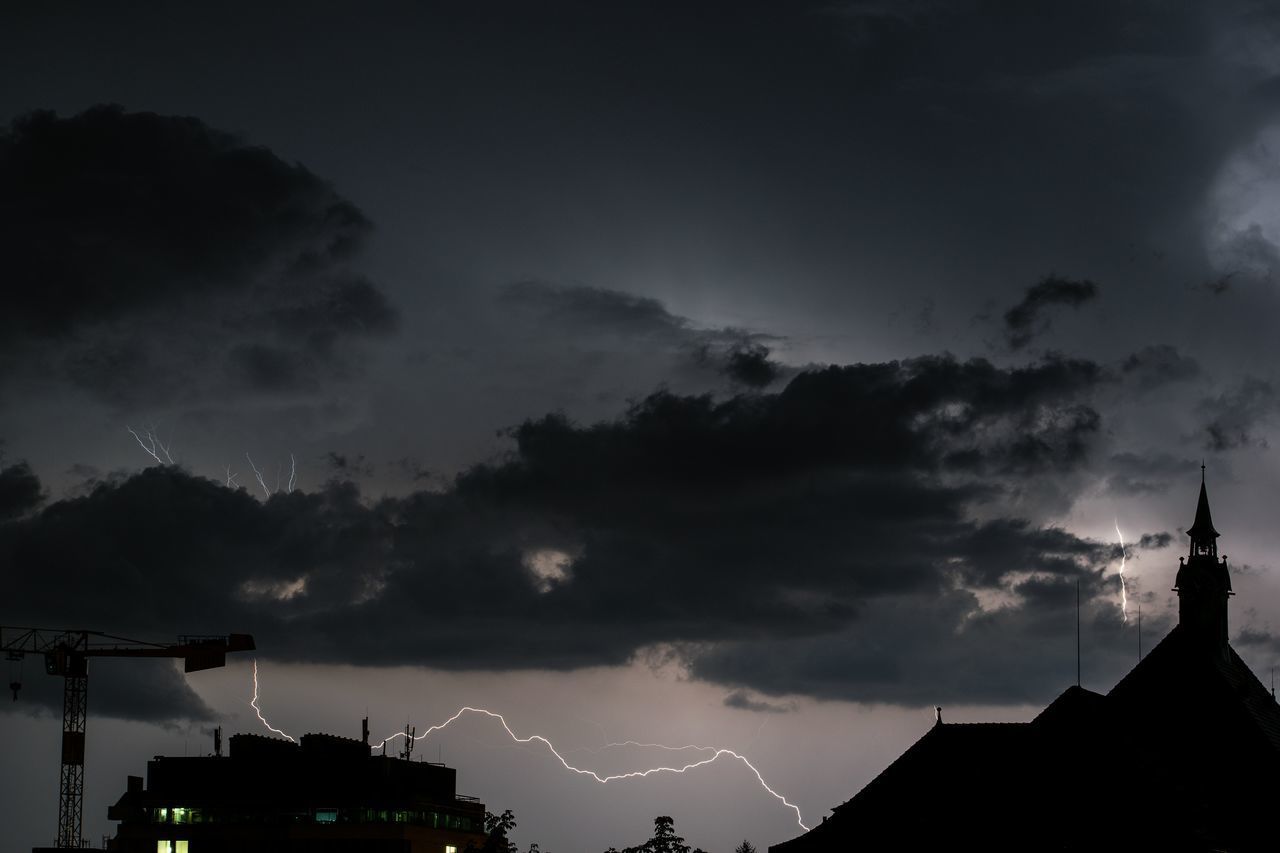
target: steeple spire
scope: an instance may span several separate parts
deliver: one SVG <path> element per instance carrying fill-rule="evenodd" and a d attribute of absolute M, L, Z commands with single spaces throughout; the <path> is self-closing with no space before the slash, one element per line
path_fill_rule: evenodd
<path fill-rule="evenodd" d="M 1174 587 L 1179 596 L 1179 625 L 1184 634 L 1195 637 L 1197 641 L 1221 655 L 1228 655 L 1227 600 L 1232 593 L 1229 573 L 1225 556 L 1219 562 L 1216 541 L 1219 535 L 1213 525 L 1204 478 L 1204 464 L 1194 523 L 1186 532 L 1190 539 L 1190 555 L 1179 567 Z"/>
<path fill-rule="evenodd" d="M 1190 556 L 1208 555 L 1217 558 L 1216 540 L 1220 534 L 1214 529 L 1207 494 L 1207 490 L 1204 479 L 1204 466 L 1202 462 L 1202 479 L 1194 522 L 1187 532 L 1191 540 L 1190 549 Z"/>

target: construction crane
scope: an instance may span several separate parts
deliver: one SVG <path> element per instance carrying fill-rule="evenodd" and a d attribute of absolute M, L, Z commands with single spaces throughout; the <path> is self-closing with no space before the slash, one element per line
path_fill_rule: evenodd
<path fill-rule="evenodd" d="M 64 698 L 58 819 L 57 848 L 78 848 L 86 846 L 82 836 L 82 816 L 87 700 L 87 659 L 94 657 L 157 658 L 182 658 L 187 673 L 225 666 L 226 653 L 255 650 L 251 634 L 233 634 L 222 636 L 179 636 L 177 643 L 157 643 L 140 641 L 96 631 L 0 626 L 0 649 L 9 661 L 21 661 L 26 654 L 43 655 L 46 674 L 64 677 Z M 9 683 L 15 702 L 21 687 L 20 678 Z"/>

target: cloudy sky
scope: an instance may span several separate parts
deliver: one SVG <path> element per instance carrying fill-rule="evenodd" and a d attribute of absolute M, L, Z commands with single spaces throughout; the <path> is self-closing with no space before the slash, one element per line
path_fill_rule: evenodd
<path fill-rule="evenodd" d="M 621 772 L 671 760 L 661 749 L 602 746 L 624 740 L 737 749 L 813 825 L 927 729 L 939 704 L 950 719 L 1026 719 L 1075 679 L 1075 595 L 1081 588 L 1085 686 L 1106 691 L 1137 658 L 1137 607 L 1149 648 L 1177 615 L 1171 587 L 1204 462 L 1223 549 L 1233 564 L 1232 636 L 1264 682 L 1280 651 L 1276 452 L 1280 431 L 1280 15 L 1261 2 L 861 3 L 134 4 L 129 12 L 57 7 L 15 11 L 0 35 L 0 453 L 0 623 L 83 627 L 162 640 L 179 633 L 253 632 L 268 719 L 288 732 L 423 728 L 469 703 L 502 712 L 519 734 L 546 733 L 581 766 Z M 418 748 L 459 768 L 460 788 L 518 816 L 517 841 L 563 852 L 637 843 L 662 813 L 693 843 L 716 851 L 747 837 L 762 847 L 798 833 L 797 817 L 737 761 L 605 786 L 566 773 L 544 749 L 514 746 L 490 720 L 467 719 Z M 151 755 L 208 752 L 211 727 L 257 732 L 249 660 L 187 678 L 167 666 L 94 662 L 85 835 L 109 832 L 106 810 Z M 9 671 L 26 685 L 0 718 L 4 853 L 51 840 L 55 828 L 59 687 L 31 659 Z"/>

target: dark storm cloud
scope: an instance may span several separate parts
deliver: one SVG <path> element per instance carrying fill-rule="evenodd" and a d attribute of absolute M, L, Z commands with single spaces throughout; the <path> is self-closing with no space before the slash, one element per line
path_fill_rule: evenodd
<path fill-rule="evenodd" d="M 1280 409 L 1280 402 L 1270 381 L 1247 375 L 1231 389 L 1217 396 L 1202 400 L 1198 410 L 1211 416 L 1204 426 L 1204 447 L 1215 452 L 1251 447 L 1267 447 L 1265 429 Z"/>
<path fill-rule="evenodd" d="M 737 688 L 891 701 L 920 698 L 903 675 L 934 653 L 917 639 L 960 631 L 950 645 L 982 654 L 997 632 L 966 627 L 987 624 L 981 597 L 1009 598 L 1009 630 L 1042 632 L 1066 625 L 1078 580 L 1090 599 L 1112 594 L 1105 572 L 1113 547 L 998 511 L 1003 498 L 1027 479 L 1069 472 L 1085 461 L 1099 424 L 1079 414 L 1104 376 L 1093 363 L 1053 358 L 1015 369 L 941 356 L 802 372 L 777 393 L 753 393 L 721 399 L 659 392 L 635 403 L 618 419 L 581 426 L 555 414 L 515 427 L 511 454 L 463 472 L 448 489 L 368 502 L 351 482 L 333 480 L 317 492 L 277 494 L 267 502 L 171 467 L 156 467 L 0 527 L 0 559 L 15 569 L 13 596 L 27 621 L 84 622 L 109 608 L 120 629 L 160 636 L 186 631 L 253 631 L 263 655 L 284 659 L 428 664 L 452 668 L 571 667 L 624 663 L 647 647 L 676 648 L 698 672 Z M 827 681 L 805 676 L 786 683 L 783 654 L 844 636 L 858 637 L 849 654 L 831 650 Z M 1010 677 L 993 670 L 980 678 L 939 679 L 935 695 L 960 698 L 1013 696 Z M 765 640 L 778 642 L 775 664 L 757 680 L 726 661 Z M 80 596 L 55 603 L 28 587 L 51 572 L 78 586 Z"/>
<path fill-rule="evenodd" d="M 1169 546 L 1174 540 L 1174 535 L 1166 531 L 1152 534 L 1143 534 L 1137 543 L 1137 547 L 1142 550 L 1158 550 Z"/>
<path fill-rule="evenodd" d="M 754 698 L 746 692 L 741 690 L 736 690 L 724 696 L 723 705 L 727 707 L 759 713 L 787 713 L 794 710 L 793 706 L 774 703 Z"/>
<path fill-rule="evenodd" d="M 118 107 L 96 107 L 66 119 L 44 111 L 21 116 L 0 137 L 0 245 L 6 265 L 3 288 L 6 310 L 0 318 L 0 378 L 19 374 L 71 384 L 117 404 L 209 399 L 254 392 L 306 391 L 355 369 L 350 340 L 388 333 L 396 317 L 378 288 L 346 267 L 371 227 L 361 212 L 311 172 L 191 118 L 127 112 Z"/>
<path fill-rule="evenodd" d="M 783 369 L 779 363 L 770 359 L 770 349 L 760 344 L 752 344 L 733 349 L 728 354 L 722 372 L 736 383 L 754 388 L 767 387 L 780 377 Z"/>
<path fill-rule="evenodd" d="M 191 721 L 214 720 L 216 715 L 192 689 L 181 674 L 181 662 L 139 659 L 119 660 L 100 658 L 90 662 L 92 714 L 123 719 L 140 720 L 170 725 Z M 24 658 L 19 670 L 22 685 L 17 700 L 0 702 L 0 712 L 29 713 L 34 710 L 61 715 L 63 696 L 63 679 L 45 674 L 43 657 L 32 655 Z M 176 642 L 176 636 L 160 636 L 140 638 L 149 641 Z"/>
<path fill-rule="evenodd" d="M 586 285 L 564 285 L 534 280 L 528 280 L 507 285 L 500 298 L 506 304 L 534 312 L 542 319 L 580 328 L 597 329 L 610 334 L 656 339 L 663 342 L 683 339 L 690 331 L 690 321 L 669 312 L 659 300 Z"/>
<path fill-rule="evenodd" d="M 1087 280 L 1069 280 L 1050 274 L 1036 284 L 1028 288 L 1021 301 L 1007 310 L 1003 317 L 1006 340 L 1010 348 L 1016 350 L 1026 347 L 1032 340 L 1050 327 L 1050 310 L 1059 306 L 1076 308 L 1098 297 L 1097 284 Z"/>
<path fill-rule="evenodd" d="M 44 496 L 39 479 L 26 462 L 19 462 L 0 469 L 0 522 L 19 517 L 35 509 L 42 503 Z"/>
<path fill-rule="evenodd" d="M 1165 492 L 1173 482 L 1184 478 L 1198 466 L 1199 461 L 1162 452 L 1152 453 L 1141 453 L 1125 452 L 1112 455 L 1107 461 L 1105 468 L 1107 491 L 1123 495 L 1139 495 Z"/>
<path fill-rule="evenodd" d="M 671 313 L 661 301 L 624 292 L 577 284 L 567 285 L 532 280 L 514 283 L 505 287 L 499 300 L 506 306 L 528 314 L 540 324 L 553 324 L 570 335 L 576 346 L 598 337 L 641 344 L 648 348 L 648 357 L 665 352 L 673 354 L 687 367 L 702 369 L 727 377 L 734 383 L 753 388 L 765 388 L 790 372 L 771 357 L 770 345 L 782 340 L 771 334 L 732 327 L 714 328 L 700 327 L 690 319 Z"/>
<path fill-rule="evenodd" d="M 337 478 L 348 479 L 373 476 L 375 469 L 375 465 L 362 454 L 346 454 L 330 451 L 324 457 L 328 467 Z"/>
<path fill-rule="evenodd" d="M 1120 364 L 1121 374 L 1135 384 L 1138 390 L 1143 391 L 1151 390 L 1172 383 L 1186 381 L 1200 375 L 1200 366 L 1196 360 L 1181 353 L 1175 346 L 1165 344 L 1147 346 L 1127 356 Z"/>

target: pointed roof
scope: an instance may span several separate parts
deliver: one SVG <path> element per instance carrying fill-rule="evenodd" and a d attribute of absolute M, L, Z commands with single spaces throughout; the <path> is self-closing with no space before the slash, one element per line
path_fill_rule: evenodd
<path fill-rule="evenodd" d="M 1220 535 L 1214 528 L 1212 522 L 1206 487 L 1204 481 L 1202 468 L 1202 480 L 1195 518 L 1192 526 L 1187 531 L 1187 535 L 1194 540 L 1216 539 Z"/>

